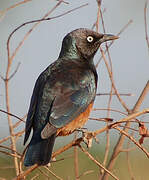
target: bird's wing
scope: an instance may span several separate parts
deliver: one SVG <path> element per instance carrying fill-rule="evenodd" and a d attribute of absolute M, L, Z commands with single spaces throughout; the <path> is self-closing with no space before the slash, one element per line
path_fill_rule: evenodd
<path fill-rule="evenodd" d="M 26 121 L 25 131 L 24 144 L 25 144 L 29 137 L 33 124 L 34 117 L 36 110 L 38 102 L 38 98 L 40 95 L 40 90 L 43 88 L 45 80 L 44 81 L 44 76 L 41 74 L 38 78 L 35 84 L 35 85 L 31 99 L 30 105 Z"/>
<path fill-rule="evenodd" d="M 52 135 L 52 131 L 51 127 L 53 127 L 60 128 L 64 126 L 75 119 L 76 118 L 83 112 L 84 112 L 90 103 L 94 100 L 96 92 L 96 88 L 95 81 L 94 77 L 92 73 L 88 73 L 88 74 L 83 81 L 83 85 L 81 85 L 81 83 L 78 85 L 76 87 L 61 83 L 57 82 L 58 86 L 57 87 L 57 91 L 59 88 L 59 94 L 55 95 L 55 99 L 52 106 L 49 118 L 49 122 L 45 127 L 42 132 L 44 132 L 44 137 L 42 138 L 47 138 Z M 72 81 L 73 83 L 73 78 Z M 51 124 L 52 126 L 49 125 Z M 92 81 L 92 85 L 91 83 Z"/>
<path fill-rule="evenodd" d="M 90 94 L 89 89 L 90 88 L 86 86 L 86 87 L 79 89 L 75 91 L 69 92 L 68 94 L 57 97 L 55 97 L 55 101 L 53 104 L 53 105 L 49 119 L 50 123 L 57 128 L 60 128 L 64 126 L 70 122 L 74 119 L 80 114 L 85 111 L 85 110 L 88 106 L 93 100 L 92 94 Z"/>
<path fill-rule="evenodd" d="M 33 126 L 33 133 L 37 133 L 41 132 L 45 127 L 46 129 L 46 124 L 51 124 L 50 129 L 48 129 L 46 137 L 48 138 L 51 135 L 56 132 L 56 129 L 64 126 L 73 120 L 79 115 L 84 112 L 90 103 L 94 100 L 96 92 L 95 78 L 93 72 L 88 70 L 85 72 L 81 70 L 79 72 L 76 68 L 76 64 L 73 67 L 72 62 L 69 67 L 64 66 L 59 68 L 54 63 L 54 66 L 50 67 L 50 73 L 47 74 L 48 71 L 43 72 L 39 77 L 36 82 L 32 97 L 26 123 L 24 145 L 30 134 L 32 128 Z"/>

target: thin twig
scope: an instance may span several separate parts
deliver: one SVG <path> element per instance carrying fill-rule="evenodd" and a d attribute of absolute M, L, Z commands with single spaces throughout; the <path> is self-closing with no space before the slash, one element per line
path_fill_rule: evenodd
<path fill-rule="evenodd" d="M 9 36 L 7 42 L 7 47 L 8 55 L 10 58 L 9 57 L 10 61 L 12 61 L 20 47 L 24 44 L 23 43 L 25 40 L 33 30 L 40 22 L 44 21 L 48 21 L 54 19 L 59 18 L 72 12 L 84 7 L 88 5 L 88 3 L 82 5 L 72 9 L 61 14 L 53 17 L 47 18 L 46 17 L 54 11 L 56 7 L 57 8 L 60 5 L 61 1 L 59 1 L 59 3 L 50 11 L 41 19 L 30 21 L 27 22 L 22 24 L 12 31 L 12 32 Z M 26 34 L 23 39 L 19 44 L 13 53 L 11 57 L 9 55 L 10 54 L 9 51 L 9 46 L 10 40 L 13 34 L 21 28 L 26 25 L 31 24 L 33 23 L 36 23 Z"/>
<path fill-rule="evenodd" d="M 47 167 L 46 166 L 43 168 L 47 169 L 47 171 L 51 173 L 53 176 L 59 180 L 64 180 L 62 178 L 58 176 L 54 173 Z"/>
<path fill-rule="evenodd" d="M 48 175 L 46 172 L 45 172 L 40 168 L 37 169 L 39 170 L 42 175 L 43 173 L 43 177 L 44 176 L 49 179 L 50 179 L 49 173 Z"/>
<path fill-rule="evenodd" d="M 33 180 L 37 178 L 38 176 L 39 178 L 39 174 L 36 174 L 35 176 L 30 179 Z"/>
<path fill-rule="evenodd" d="M 149 80 L 148 80 L 142 92 L 135 105 L 132 111 L 132 112 L 136 112 L 140 110 L 139 109 L 146 96 L 149 92 Z"/>
<path fill-rule="evenodd" d="M 89 170 L 85 172 L 84 171 L 81 175 L 80 174 L 78 178 L 82 178 L 80 177 L 90 174 L 94 172 L 94 170 Z"/>
<path fill-rule="evenodd" d="M 103 166 L 106 166 L 106 163 L 108 158 L 110 147 L 110 139 L 109 128 L 106 132 L 106 145 L 104 158 L 103 162 Z M 111 57 L 108 49 L 108 46 L 107 41 L 105 44 L 108 55 L 109 63 L 110 65 L 111 77 L 113 80 L 113 70 Z M 101 18 L 102 25 L 104 34 L 106 33 L 104 21 L 103 16 L 101 9 L 101 8 L 100 4 L 102 3 L 98 3 L 99 10 Z M 111 87 L 110 94 L 108 102 L 108 107 L 106 108 L 110 109 L 111 101 L 112 103 L 112 99 L 113 87 L 111 82 Z M 107 113 L 107 117 L 108 119 L 110 115 L 110 111 L 108 109 Z M 101 175 L 104 173 L 103 168 L 101 171 Z M 107 120 L 107 127 L 109 123 Z M 100 49 L 101 51 L 101 46 Z"/>
<path fill-rule="evenodd" d="M 0 20 L 2 20 L 2 19 L 7 12 L 12 9 L 18 6 L 28 2 L 33 0 L 25 0 L 23 1 L 22 1 L 11 6 L 1 11 L 0 12 Z"/>
<path fill-rule="evenodd" d="M 25 171 L 21 174 L 20 174 L 15 178 L 12 180 L 22 180 L 22 178 L 23 178 L 29 174 L 38 167 L 40 167 L 36 164 L 32 166 Z"/>
<path fill-rule="evenodd" d="M 117 35 L 117 36 L 121 36 L 119 35 L 124 32 L 133 21 L 131 19 L 120 31 Z M 101 56 L 96 64 L 96 68 L 97 68 L 103 57 Z M 108 48 L 112 47 L 110 46 L 116 41 L 111 41 L 111 43 L 109 43 Z M 106 55 L 107 51 L 107 50 L 105 50 L 104 52 Z"/>
<path fill-rule="evenodd" d="M 96 96 L 102 96 L 107 95 L 105 96 L 110 95 L 108 96 L 113 95 L 111 96 L 116 95 L 118 94 L 114 93 L 97 93 Z M 134 96 L 134 94 L 130 93 L 119 93 L 120 96 Z"/>
<path fill-rule="evenodd" d="M 127 147 L 127 151 L 125 151 L 126 153 L 127 164 L 129 175 L 130 173 L 131 180 L 135 180 L 135 178 L 132 172 L 130 161 L 129 157 L 129 153 L 131 149 L 135 149 L 133 148 L 129 149 L 131 148 L 129 148 L 131 140 L 130 142 L 128 139 Z M 131 135 L 132 137 L 134 133 L 131 133 Z"/>
<path fill-rule="evenodd" d="M 127 133 L 125 133 L 127 132 L 117 127 L 114 127 L 115 129 L 119 131 L 119 132 L 127 137 L 138 147 L 145 153 L 148 158 L 149 158 L 149 152 L 142 146 L 131 136 Z"/>
<path fill-rule="evenodd" d="M 2 145 L 0 145 L 0 148 L 3 148 L 11 151 L 13 150 L 9 147 Z M 17 154 L 17 155 L 21 156 L 21 154 L 16 151 L 14 151 L 12 152 Z"/>
<path fill-rule="evenodd" d="M 118 141 L 117 144 L 116 144 L 111 157 L 107 167 L 110 171 L 112 169 L 115 163 L 116 158 L 120 152 L 120 149 L 122 149 L 123 143 L 125 139 L 125 135 L 124 134 L 120 134 L 122 135 L 120 136 Z M 149 91 L 149 81 L 148 81 L 139 98 L 138 99 L 138 100 L 134 106 L 133 110 L 129 112 L 133 113 L 133 114 L 129 115 L 128 117 L 136 118 L 138 116 L 133 117 L 134 113 L 135 114 L 137 114 L 132 112 L 134 112 L 138 111 L 138 110 L 140 107 L 145 97 Z M 123 130 L 126 134 L 128 131 L 128 127 L 130 127 L 130 123 L 129 120 L 126 124 L 125 128 L 123 128 Z M 103 180 L 107 180 L 108 178 L 108 174 L 105 173 L 102 179 Z M 147 113 L 149 109 L 144 110 L 147 111 L 144 113 Z M 141 115 L 140 113 L 136 115 Z"/>
<path fill-rule="evenodd" d="M 25 25 L 25 24 L 20 27 L 16 28 L 10 35 L 8 38 L 7 43 L 7 47 L 8 63 L 6 73 L 5 79 L 4 80 L 5 84 L 6 98 L 6 104 L 8 121 L 10 134 L 12 149 L 12 150 L 16 151 L 16 144 L 14 136 L 13 138 L 14 130 L 12 122 L 11 117 L 8 113 L 10 113 L 10 109 L 9 94 L 8 83 L 10 79 L 9 78 L 13 77 L 8 75 L 10 71 L 11 65 L 16 54 L 20 48 L 23 44 L 26 39 L 30 34 L 33 30 L 41 21 L 36 22 L 31 29 L 27 32 L 22 40 L 19 44 L 14 51 L 10 57 L 10 49 L 9 44 L 10 46 L 10 40 L 12 36 L 17 30 Z M 41 19 L 44 19 L 58 7 L 58 6 L 64 1 L 60 0 L 49 12 L 45 14 L 45 16 Z M 85 5 L 75 8 L 60 15 L 53 17 L 53 19 L 56 18 L 60 17 L 69 13 L 87 5 L 86 3 Z M 17 159 L 15 156 L 14 160 L 16 172 L 17 176 L 19 173 L 19 168 Z"/>
<path fill-rule="evenodd" d="M 76 145 L 80 144 L 82 142 L 83 138 L 79 138 L 75 140 L 74 140 L 68 144 L 57 150 L 56 152 L 52 153 L 52 158 L 53 158 L 65 151 Z"/>
<path fill-rule="evenodd" d="M 80 145 L 78 145 L 81 150 L 95 163 L 96 163 L 96 166 L 97 164 L 100 168 L 104 169 L 105 173 L 106 172 L 116 180 L 119 180 L 115 175 L 108 170 L 93 157 L 93 156 Z"/>
<path fill-rule="evenodd" d="M 147 109 L 143 109 L 142 111 L 135 113 L 132 114 L 124 118 L 123 118 L 116 122 L 109 124 L 109 125 L 97 130 L 92 132 L 93 134 L 93 136 L 95 136 L 101 133 L 102 133 L 108 129 L 110 129 L 116 127 L 121 123 L 128 122 L 132 119 L 134 119 L 138 116 L 148 113 L 149 113 L 149 108 L 145 108 Z"/>
<path fill-rule="evenodd" d="M 145 31 L 146 41 L 148 49 L 148 54 L 149 52 L 149 39 L 148 35 L 147 22 L 147 12 L 148 0 L 146 0 L 144 10 L 144 17 Z"/>
<path fill-rule="evenodd" d="M 24 120 L 27 116 L 27 114 L 25 114 L 21 119 L 21 120 L 20 120 L 13 125 L 13 128 L 15 128 L 19 126 L 23 119 L 24 124 L 25 122 L 25 120 Z"/>
<path fill-rule="evenodd" d="M 107 110 L 114 112 L 121 113 L 119 114 L 126 115 L 127 117 L 128 114 L 124 112 L 114 109 L 109 108 L 111 109 L 103 108 L 93 108 L 93 111 L 109 111 Z"/>
<path fill-rule="evenodd" d="M 102 56 L 108 71 L 110 80 L 111 80 L 112 86 L 116 94 L 118 99 L 126 111 L 129 112 L 129 110 L 125 103 L 120 96 L 116 88 L 113 77 L 112 76 L 110 68 L 107 61 L 103 50 L 101 49 L 100 49 Z"/>
<path fill-rule="evenodd" d="M 12 136 L 8 136 L 0 140 L 0 144 L 10 139 L 11 137 Z"/>
<path fill-rule="evenodd" d="M 20 121 L 25 123 L 25 121 L 24 121 L 22 117 L 22 119 L 19 117 L 11 113 L 1 109 L 0 108 L 0 112 L 2 112 L 6 114 L 16 118 L 20 120 Z"/>
<path fill-rule="evenodd" d="M 11 153 L 4 151 L 0 150 L 1 153 L 12 156 L 13 157 L 22 158 L 18 155 L 13 153 Z"/>
<path fill-rule="evenodd" d="M 77 180 L 79 180 L 79 169 L 78 156 L 78 147 L 76 146 L 74 146 L 74 164 L 75 178 Z M 77 138 L 77 136 L 78 132 L 75 132 L 74 135 L 74 140 L 78 139 Z"/>
<path fill-rule="evenodd" d="M 21 63 L 19 62 L 15 70 L 10 76 L 8 80 L 11 80 L 17 72 L 19 68 Z"/>
<path fill-rule="evenodd" d="M 75 140 L 74 140 L 68 144 L 59 149 L 55 152 L 52 154 L 52 158 L 53 158 L 67 150 L 73 147 L 74 146 L 79 145 L 83 140 L 82 136 L 81 138 L 79 138 Z M 140 112 L 134 113 L 134 114 L 120 120 L 119 119 L 119 123 L 125 122 L 131 120 L 129 119 L 135 118 L 135 117 L 145 113 L 149 112 L 149 108 L 147 109 L 146 109 Z M 92 132 L 93 136 L 95 136 L 109 129 L 114 128 L 120 124 L 113 122 L 115 123 L 112 123 L 108 126 L 106 126 L 103 128 L 99 130 L 95 131 Z M 18 176 L 19 177 L 25 176 L 29 174 L 31 172 L 38 167 L 38 165 L 34 165 L 34 166 L 30 168 Z"/>

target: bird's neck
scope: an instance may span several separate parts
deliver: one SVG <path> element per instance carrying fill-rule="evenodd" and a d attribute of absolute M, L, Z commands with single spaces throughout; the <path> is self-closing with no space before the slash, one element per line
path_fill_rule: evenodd
<path fill-rule="evenodd" d="M 78 52 L 77 51 L 77 47 L 76 49 L 75 43 L 72 42 L 72 43 L 65 45 L 67 44 L 63 44 L 61 50 L 59 57 L 61 59 L 66 58 L 71 59 L 75 59 L 80 58 Z"/>
<path fill-rule="evenodd" d="M 81 53 L 77 47 L 76 45 L 76 41 L 75 39 L 71 37 L 66 37 L 68 38 L 64 40 L 62 44 L 62 46 L 59 57 L 58 59 L 60 60 L 64 60 L 65 58 L 65 61 L 74 61 L 76 63 L 81 63 L 83 66 L 83 63 L 86 67 L 86 65 L 92 68 L 93 66 L 94 68 L 93 56 L 91 57 L 86 57 L 82 54 Z"/>

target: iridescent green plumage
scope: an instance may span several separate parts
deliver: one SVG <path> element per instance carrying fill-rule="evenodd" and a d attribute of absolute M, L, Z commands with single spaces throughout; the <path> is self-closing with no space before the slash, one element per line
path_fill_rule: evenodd
<path fill-rule="evenodd" d="M 30 143 L 26 153 L 24 162 L 25 166 L 30 166 L 36 163 L 40 165 L 45 165 L 50 161 L 53 147 L 56 135 L 58 129 L 61 128 L 75 120 L 81 113 L 83 113 L 94 100 L 96 95 L 97 83 L 97 75 L 95 67 L 93 62 L 93 58 L 105 35 L 101 34 L 85 29 L 79 29 L 70 33 L 64 38 L 61 51 L 58 60 L 52 64 L 43 72 L 41 74 L 37 80 L 34 89 L 28 114 L 26 124 L 24 144 L 25 144 L 30 134 L 32 127 L 33 129 L 33 135 Z M 93 36 L 93 42 L 88 41 L 88 36 Z M 110 35 L 109 38 L 110 41 Z"/>

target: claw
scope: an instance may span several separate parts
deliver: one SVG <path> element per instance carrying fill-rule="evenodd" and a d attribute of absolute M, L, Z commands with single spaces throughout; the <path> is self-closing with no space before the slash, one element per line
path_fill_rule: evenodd
<path fill-rule="evenodd" d="M 96 136 L 94 136 L 93 132 L 88 131 L 87 128 L 79 128 L 74 131 L 82 132 L 83 141 L 86 145 L 88 149 L 89 148 L 93 145 L 92 144 L 93 138 L 97 144 L 98 142 L 99 144 L 99 141 Z"/>
<path fill-rule="evenodd" d="M 84 142 L 87 146 L 89 149 L 92 145 L 93 138 L 94 140 L 95 138 L 95 142 L 98 143 L 99 143 L 99 141 L 96 136 L 93 136 L 95 135 L 91 132 L 88 131 L 84 132 L 83 133 L 83 140 Z"/>
<path fill-rule="evenodd" d="M 51 167 L 51 162 L 55 162 L 56 160 L 55 156 L 54 159 L 53 157 L 49 163 L 44 166 L 48 167 Z"/>
<path fill-rule="evenodd" d="M 79 128 L 74 131 L 82 132 L 82 134 L 87 132 L 87 128 Z"/>
<path fill-rule="evenodd" d="M 51 163 L 49 161 L 49 163 L 45 165 L 45 166 L 49 168 L 50 166 L 51 168 Z"/>

